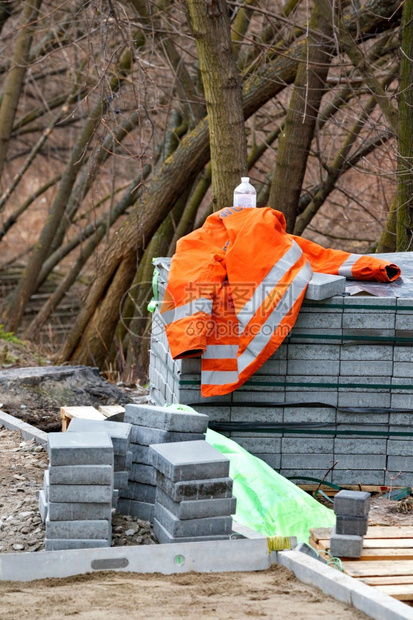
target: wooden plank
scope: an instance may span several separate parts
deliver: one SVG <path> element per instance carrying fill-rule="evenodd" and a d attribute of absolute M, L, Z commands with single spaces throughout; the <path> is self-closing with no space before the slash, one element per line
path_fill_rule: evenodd
<path fill-rule="evenodd" d="M 355 577 L 363 577 L 388 576 L 413 575 L 413 560 L 405 561 L 401 560 L 396 562 L 395 559 L 372 562 L 363 562 L 351 560 L 343 561 L 343 569 L 346 574 Z"/>
<path fill-rule="evenodd" d="M 372 539 L 402 539 L 413 538 L 413 527 L 409 526 L 370 526 L 365 536 L 365 540 Z M 314 541 L 329 539 L 331 535 L 331 528 L 315 528 L 310 530 L 310 536 Z"/>
<path fill-rule="evenodd" d="M 386 539 L 382 538 L 376 539 L 372 539 L 364 538 L 363 545 L 363 549 L 413 549 L 413 538 L 394 538 Z M 317 545 L 324 549 L 328 549 L 329 545 L 330 539 L 326 539 L 317 541 Z"/>
<path fill-rule="evenodd" d="M 399 576 L 389 575 L 390 576 L 358 578 L 360 582 L 361 581 L 367 585 L 373 586 L 382 585 L 388 585 L 409 584 L 413 584 L 413 575 L 403 575 Z"/>
<path fill-rule="evenodd" d="M 100 405 L 98 409 L 100 413 L 102 413 L 106 418 L 115 415 L 126 412 L 125 411 L 125 407 L 118 405 Z"/>
<path fill-rule="evenodd" d="M 79 418 L 97 420 L 104 420 L 105 416 L 92 406 L 75 406 L 71 407 L 62 407 L 60 408 L 62 418 L 65 417 L 71 419 L 75 418 Z"/>
<path fill-rule="evenodd" d="M 367 492 L 374 493 L 384 493 L 390 490 L 390 487 L 382 485 L 346 485 L 341 487 L 341 490 L 351 490 Z M 310 484 L 300 483 L 296 485 L 307 492 L 314 492 L 320 489 L 329 496 L 333 496 L 340 491 L 331 488 L 325 484 L 320 485 L 316 483 Z M 391 490 L 396 490 L 404 487 L 391 487 Z"/>
<path fill-rule="evenodd" d="M 107 418 L 105 416 L 92 406 L 74 407 L 65 407 L 60 407 L 60 411 L 62 420 L 62 431 L 65 432 L 70 424 L 70 420 L 74 418 L 79 418 L 97 420 L 104 420 Z"/>
<path fill-rule="evenodd" d="M 408 601 L 413 601 L 413 584 L 409 585 L 405 584 L 406 585 L 384 585 L 376 586 L 376 589 L 390 596 L 399 600 Z"/>

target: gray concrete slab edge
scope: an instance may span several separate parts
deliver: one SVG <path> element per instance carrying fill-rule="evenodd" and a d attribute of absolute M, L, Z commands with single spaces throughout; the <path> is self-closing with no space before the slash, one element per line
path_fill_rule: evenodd
<path fill-rule="evenodd" d="M 24 440 L 29 440 L 33 439 L 41 445 L 46 446 L 47 444 L 47 433 L 29 424 L 22 421 L 17 418 L 6 413 L 0 410 L 0 423 L 10 430 L 16 430 L 20 431 Z"/>
<path fill-rule="evenodd" d="M 284 551 L 271 554 L 275 563 L 281 564 L 293 572 L 301 582 L 318 587 L 325 593 L 340 601 L 353 606 L 376 620 L 413 620 L 413 609 L 405 604 L 361 582 L 302 553 L 295 551 Z"/>
<path fill-rule="evenodd" d="M 62 578 L 80 574 L 93 572 L 97 570 L 117 570 L 141 573 L 151 573 L 158 572 L 163 574 L 182 573 L 191 571 L 206 572 L 260 571 L 268 569 L 271 565 L 266 538 L 257 539 L 241 539 L 212 542 L 195 542 L 170 545 L 170 544 L 128 547 L 120 547 L 27 553 L 0 554 L 0 580 L 29 581 L 46 578 Z"/>

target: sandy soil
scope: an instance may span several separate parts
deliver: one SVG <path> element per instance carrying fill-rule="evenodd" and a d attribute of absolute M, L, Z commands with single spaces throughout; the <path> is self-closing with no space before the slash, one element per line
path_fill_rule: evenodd
<path fill-rule="evenodd" d="M 280 566 L 276 566 L 265 572 L 219 574 L 147 575 L 136 575 L 129 573 L 101 573 L 63 580 L 43 580 L 30 583 L 0 582 L 0 620 L 46 619 L 55 620 L 73 616 L 80 620 L 92 619 L 107 620 L 119 617 L 120 612 L 127 618 L 181 619 L 185 618 L 237 619 L 251 617 L 261 617 L 303 620 L 330 618 L 337 620 L 362 619 L 368 616 L 327 596 L 320 591 L 298 581 L 291 572 Z"/>

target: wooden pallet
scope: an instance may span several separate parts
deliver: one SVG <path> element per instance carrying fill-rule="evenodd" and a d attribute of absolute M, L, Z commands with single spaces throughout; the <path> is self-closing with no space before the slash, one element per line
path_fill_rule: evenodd
<path fill-rule="evenodd" d="M 397 599 L 407 602 L 413 602 L 413 527 L 403 526 L 370 526 L 364 539 L 362 556 L 358 559 L 348 558 L 341 558 L 344 572 L 349 575 Z M 310 529 L 310 545 L 317 550 L 321 557 L 329 558 L 329 541 L 331 533 L 331 528 Z"/>
<path fill-rule="evenodd" d="M 100 406 L 98 410 L 91 406 L 85 406 L 61 407 L 60 411 L 62 420 L 62 431 L 65 432 L 70 424 L 71 419 L 75 418 L 79 418 L 93 420 L 117 419 L 117 416 L 125 411 L 124 407 L 117 405 L 112 406 Z"/>

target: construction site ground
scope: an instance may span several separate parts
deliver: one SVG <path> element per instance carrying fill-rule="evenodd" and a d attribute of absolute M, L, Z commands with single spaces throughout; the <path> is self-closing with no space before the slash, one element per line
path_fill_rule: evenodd
<path fill-rule="evenodd" d="M 130 617 L 167 618 L 195 617 L 212 618 L 272 617 L 305 619 L 320 618 L 366 618 L 363 613 L 328 596 L 316 588 L 304 584 L 283 566 L 274 566 L 266 572 L 210 574 L 154 575 L 102 572 L 61 579 L 50 579 L 26 583 L 0 581 L 0 619 L 49 618 L 60 618 L 74 615 L 79 618 L 112 618 L 114 614 L 124 610 Z M 36 552 L 44 549 L 44 528 L 38 511 L 36 493 L 43 487 L 43 472 L 48 466 L 47 452 L 33 441 L 24 441 L 19 432 L 0 427 L 0 451 L 3 459 L 0 474 L 0 553 Z M 61 422 L 59 408 L 50 399 L 50 394 L 36 389 L 33 398 L 27 389 L 13 395 L 12 408 L 3 401 L 0 408 L 47 431 L 56 430 Z M 150 524 L 127 516 L 115 515 L 113 523 L 113 546 L 155 544 Z M 396 503 L 375 497 L 370 513 L 372 524 L 402 525 L 411 523 L 411 511 L 399 512 Z M 38 358 L 28 351 L 16 349 L 12 344 L 7 353 L 15 361 L 2 368 L 39 365 Z"/>

